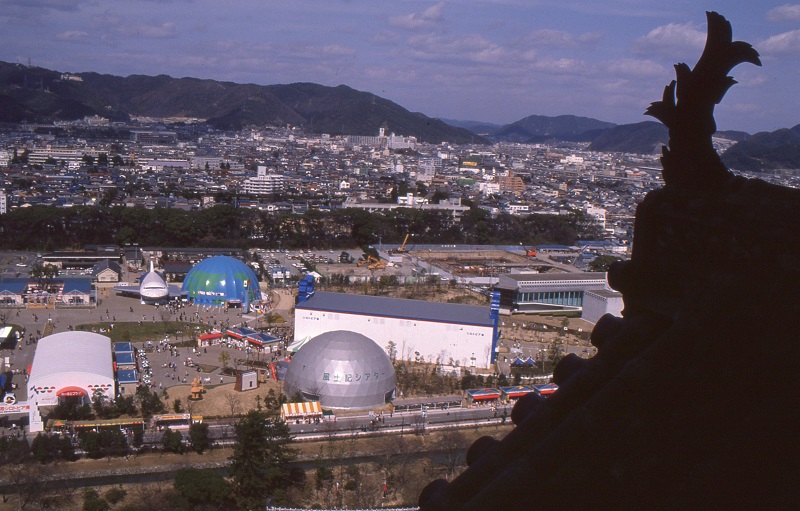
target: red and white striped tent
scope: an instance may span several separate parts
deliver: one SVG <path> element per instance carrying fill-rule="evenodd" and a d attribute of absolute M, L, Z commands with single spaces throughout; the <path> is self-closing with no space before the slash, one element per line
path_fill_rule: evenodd
<path fill-rule="evenodd" d="M 281 420 L 306 419 L 311 419 L 322 418 L 323 412 L 319 401 L 313 401 L 311 402 L 288 403 L 283 404 L 281 408 Z"/>

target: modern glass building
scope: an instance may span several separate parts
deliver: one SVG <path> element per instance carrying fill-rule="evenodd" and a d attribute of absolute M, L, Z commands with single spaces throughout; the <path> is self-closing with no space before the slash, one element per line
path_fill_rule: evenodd
<path fill-rule="evenodd" d="M 590 290 L 600 290 L 608 288 L 605 272 L 588 272 L 586 273 L 563 273 L 559 274 L 539 273 L 522 273 L 501 275 L 495 288 L 500 292 L 500 303 L 501 309 L 514 313 L 555 310 L 581 310 L 583 306 L 584 292 Z"/>

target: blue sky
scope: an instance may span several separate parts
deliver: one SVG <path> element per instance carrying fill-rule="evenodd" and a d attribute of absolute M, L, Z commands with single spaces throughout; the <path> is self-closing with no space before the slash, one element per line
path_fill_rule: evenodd
<path fill-rule="evenodd" d="M 649 119 L 641 114 L 651 102 L 659 99 L 664 86 L 674 77 L 673 64 L 682 61 L 694 65 L 705 41 L 705 10 L 717 10 L 733 24 L 734 38 L 752 43 L 762 56 L 763 68 L 743 63 L 731 73 L 738 81 L 717 109 L 717 127 L 755 132 L 793 126 L 800 123 L 800 103 L 797 92 L 800 67 L 800 4 L 761 0 L 704 1 L 700 0 L 447 0 L 441 1 L 391 0 L 0 0 L 0 60 L 33 64 L 59 71 L 184 76 L 257 84 L 312 82 L 333 86 L 343 84 L 387 98 L 408 109 L 437 117 L 507 123 L 533 114 L 546 115 L 575 114 L 617 123 L 637 122 Z"/>

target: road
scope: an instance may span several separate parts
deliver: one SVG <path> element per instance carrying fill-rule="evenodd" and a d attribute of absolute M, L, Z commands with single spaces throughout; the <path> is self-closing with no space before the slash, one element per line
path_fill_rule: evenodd
<path fill-rule="evenodd" d="M 510 420 L 510 414 L 514 404 L 504 404 L 496 407 L 486 406 L 467 408 L 460 405 L 461 396 L 451 396 L 451 399 L 423 406 L 411 405 L 409 411 L 396 409 L 392 414 L 384 413 L 380 416 L 372 415 L 368 413 L 338 417 L 334 420 L 327 419 L 318 423 L 289 422 L 291 436 L 298 440 L 307 440 L 380 434 L 393 434 L 420 433 L 432 429 L 460 427 L 471 427 L 475 425 L 491 423 L 502 423 Z M 233 424 L 237 419 L 220 419 L 207 422 L 209 426 L 209 436 L 219 445 L 225 445 L 233 442 L 234 433 Z M 147 444 L 160 445 L 163 432 L 147 430 L 143 441 Z M 182 432 L 186 436 L 185 428 Z"/>

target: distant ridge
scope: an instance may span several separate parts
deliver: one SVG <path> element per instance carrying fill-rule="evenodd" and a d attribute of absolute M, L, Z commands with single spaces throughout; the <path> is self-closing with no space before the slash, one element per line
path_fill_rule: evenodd
<path fill-rule="evenodd" d="M 612 152 L 623 152 L 645 154 L 652 154 L 660 152 L 660 148 L 668 143 L 669 137 L 668 130 L 663 124 L 653 121 L 644 121 L 639 123 L 621 125 L 608 129 L 595 138 L 588 147 L 589 151 Z"/>
<path fill-rule="evenodd" d="M 506 126 L 492 134 L 494 139 L 532 143 L 536 143 L 554 139 L 570 141 L 589 141 L 601 131 L 613 128 L 616 124 L 591 118 L 571 115 L 562 115 L 553 117 L 537 115 L 531 115 Z"/>
<path fill-rule="evenodd" d="M 446 119 L 442 118 L 441 121 L 451 126 L 457 127 L 469 130 L 471 132 L 483 136 L 487 136 L 492 135 L 503 128 L 503 125 L 479 121 L 465 121 L 450 119 Z"/>
<path fill-rule="evenodd" d="M 126 120 L 133 116 L 158 117 L 183 117 L 204 119 L 213 126 L 222 129 L 238 129 L 250 125 L 280 125 L 289 124 L 303 127 L 310 132 L 351 135 L 376 135 L 379 128 L 385 128 L 387 133 L 416 137 L 424 142 L 485 143 L 484 139 L 466 130 L 406 109 L 386 99 L 342 85 L 331 87 L 310 83 L 264 86 L 191 78 L 174 78 L 164 75 L 153 76 L 135 75 L 124 77 L 94 73 L 70 73 L 71 79 L 62 79 L 62 73 L 42 68 L 0 62 L 0 122 L 74 120 L 89 115 L 98 115 L 114 120 Z"/>
<path fill-rule="evenodd" d="M 723 163 L 730 168 L 735 170 L 755 172 L 783 170 L 800 170 L 800 124 L 790 128 L 785 128 L 770 132 L 760 132 L 748 137 L 729 148 L 722 156 Z"/>

